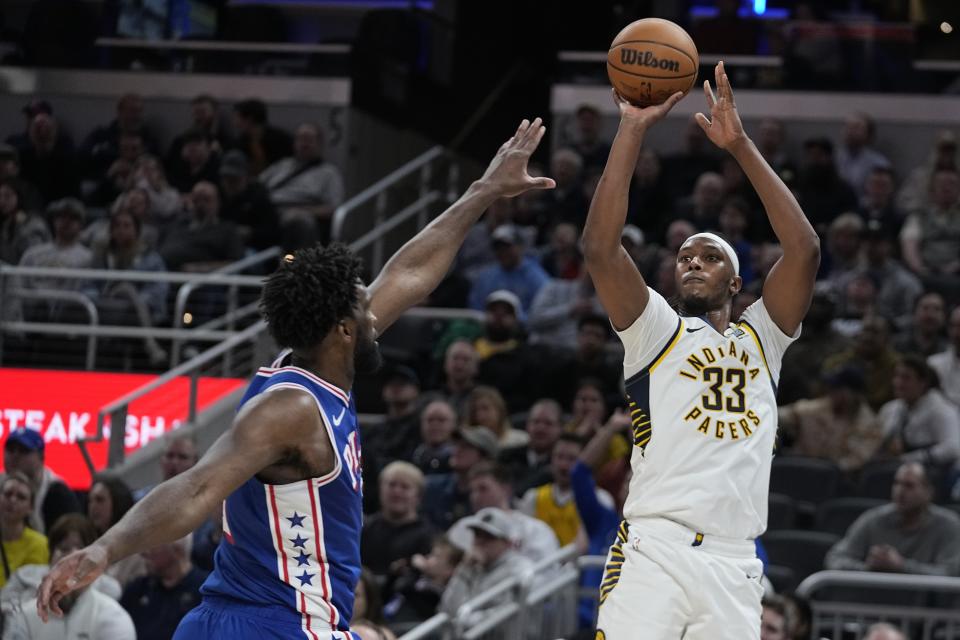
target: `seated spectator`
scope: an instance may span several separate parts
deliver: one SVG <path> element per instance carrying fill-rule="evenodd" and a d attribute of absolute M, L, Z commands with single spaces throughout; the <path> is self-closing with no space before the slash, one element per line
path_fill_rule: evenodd
<path fill-rule="evenodd" d="M 301 124 L 296 131 L 293 143 L 293 155 L 274 162 L 260 174 L 259 179 L 265 186 L 271 200 L 279 211 L 284 237 L 284 246 L 290 248 L 309 246 L 317 242 L 326 243 L 330 240 L 331 223 L 334 211 L 344 201 L 345 191 L 342 175 L 339 168 L 324 159 L 324 136 L 320 127 L 313 124 Z"/>
<path fill-rule="evenodd" d="M 797 189 L 801 206 L 815 228 L 822 233 L 828 223 L 842 213 L 856 209 L 858 200 L 853 190 L 838 174 L 834 160 L 834 150 L 832 142 L 826 138 L 812 138 L 804 141 L 804 161 L 799 172 Z"/>
<path fill-rule="evenodd" d="M 582 185 L 584 163 L 582 157 L 575 151 L 569 148 L 560 148 L 553 152 L 550 161 L 550 174 L 556 182 L 556 187 L 543 194 L 546 204 L 551 216 L 548 224 L 571 223 L 581 229 L 585 221 L 589 204 L 584 195 Z"/>
<path fill-rule="evenodd" d="M 775 118 L 764 118 L 759 122 L 756 140 L 760 153 L 777 174 L 788 184 L 794 184 L 796 175 L 796 169 L 793 161 L 790 157 L 786 144 L 786 133 L 783 121 Z"/>
<path fill-rule="evenodd" d="M 579 233 L 575 225 L 567 223 L 560 223 L 555 225 L 550 235 L 549 243 L 541 257 L 541 265 L 545 271 L 552 279 L 571 280 L 577 279 L 584 270 L 578 245 Z"/>
<path fill-rule="evenodd" d="M 364 564 L 375 575 L 387 599 L 392 593 L 392 583 L 414 555 L 428 553 L 432 544 L 432 531 L 429 524 L 421 518 L 418 512 L 424 489 L 424 475 L 418 468 L 408 462 L 397 460 L 387 465 L 379 475 L 380 511 L 366 520 L 362 529 L 360 547 Z"/>
<path fill-rule="evenodd" d="M 193 98 L 190 103 L 191 119 L 191 124 L 187 131 L 195 130 L 204 133 L 210 142 L 212 151 L 217 154 L 221 154 L 232 145 L 232 139 L 222 125 L 220 115 L 220 107 L 216 98 L 206 94 L 202 94 Z M 166 156 L 165 164 L 169 170 L 181 169 L 182 157 L 181 153 L 185 142 L 185 134 L 179 134 L 173 141 Z"/>
<path fill-rule="evenodd" d="M 199 454 L 197 440 L 191 435 L 181 432 L 165 435 L 166 442 L 164 451 L 160 459 L 161 483 L 168 480 L 193 467 L 199 459 Z M 149 485 L 137 490 L 133 493 L 135 501 L 139 500 L 153 489 L 156 485 Z"/>
<path fill-rule="evenodd" d="M 491 507 L 480 511 L 467 520 L 466 526 L 474 531 L 473 545 L 455 572 L 443 593 L 439 610 L 454 618 L 460 606 L 472 598 L 487 591 L 511 577 L 521 576 L 532 567 L 532 562 L 513 548 L 513 534 L 511 518 L 499 508 Z M 484 611 L 509 601 L 512 592 L 508 590 L 502 593 L 500 597 L 491 599 L 475 612 L 467 624 L 474 624 L 483 617 Z"/>
<path fill-rule="evenodd" d="M 574 122 L 575 128 L 570 146 L 580 157 L 586 169 L 597 168 L 602 169 L 606 162 L 610 149 L 609 141 L 601 136 L 603 119 L 599 111 L 593 104 L 582 104 L 576 109 Z"/>
<path fill-rule="evenodd" d="M 413 369 L 404 365 L 395 365 L 387 368 L 382 379 L 382 399 L 386 409 L 384 422 L 374 427 L 363 429 L 361 436 L 366 445 L 364 451 L 366 462 L 378 470 L 392 460 L 409 460 L 417 447 L 421 443 L 419 411 L 420 405 L 420 378 Z"/>
<path fill-rule="evenodd" d="M 561 547 L 575 542 L 581 553 L 587 550 L 588 539 L 575 503 L 571 477 L 573 469 L 584 447 L 584 439 L 574 434 L 566 433 L 560 436 L 551 453 L 551 462 L 552 482 L 530 489 L 524 494 L 519 507 L 523 512 L 547 523 L 555 533 Z M 597 489 L 598 499 L 610 509 L 614 509 L 614 502 L 611 496 L 601 489 Z"/>
<path fill-rule="evenodd" d="M 662 158 L 662 169 L 667 189 L 671 202 L 690 193 L 699 177 L 706 172 L 716 172 L 719 168 L 719 159 L 701 127 L 692 115 L 687 122 L 683 137 L 683 147 L 680 152 L 666 155 Z"/>
<path fill-rule="evenodd" d="M 47 537 L 26 525 L 35 501 L 34 487 L 24 474 L 9 469 L 0 484 L 0 534 L 4 563 L 0 586 L 5 585 L 12 574 L 22 566 L 34 564 L 47 564 L 49 560 Z"/>
<path fill-rule="evenodd" d="M 697 178 L 691 194 L 679 200 L 674 212 L 674 217 L 688 221 L 698 230 L 717 229 L 720 209 L 723 193 L 723 179 L 720 174 L 713 172 L 705 172 Z"/>
<path fill-rule="evenodd" d="M 23 208 L 19 186 L 15 180 L 5 179 L 0 182 L 0 262 L 16 265 L 29 248 L 48 242 L 51 236 L 49 228 L 43 218 L 35 214 L 26 212 Z"/>
<path fill-rule="evenodd" d="M 223 198 L 221 217 L 225 220 L 235 224 L 242 241 L 247 246 L 260 250 L 280 244 L 280 225 L 276 210 L 265 187 L 258 181 L 249 175 L 247 159 L 240 150 L 232 150 L 223 155 L 220 165 L 220 185 Z"/>
<path fill-rule="evenodd" d="M 40 582 L 49 570 L 47 565 L 28 565 L 18 570 L 14 577 L 25 589 L 11 610 L 7 611 L 3 636 L 4 640 L 62 640 L 68 638 L 88 638 L 116 640 L 136 640 L 137 635 L 131 618 L 117 601 L 120 595 L 120 588 L 116 581 L 107 575 L 101 575 L 90 586 L 82 588 L 62 598 L 58 604 L 64 613 L 63 617 L 53 617 L 44 624 L 37 611 L 35 594 Z M 93 525 L 86 517 L 78 514 L 70 514 L 60 519 L 50 530 L 50 562 L 55 563 L 65 556 L 94 542 L 96 535 Z M 9 584 L 4 589 L 4 598 L 8 595 L 7 591 L 13 584 Z"/>
<path fill-rule="evenodd" d="M 960 305 L 953 309 L 949 317 L 948 329 L 949 347 L 939 353 L 929 356 L 927 361 L 930 366 L 938 375 L 942 391 L 947 398 L 956 405 L 960 407 Z"/>
<path fill-rule="evenodd" d="M 518 228 L 512 225 L 502 225 L 494 230 L 491 237 L 497 262 L 479 272 L 473 282 L 469 296 L 469 307 L 478 310 L 483 310 L 488 297 L 496 291 L 507 290 L 519 298 L 523 315 L 529 310 L 536 295 L 550 278 L 534 258 L 524 255 L 523 242 Z"/>
<path fill-rule="evenodd" d="M 949 575 L 950 564 L 960 557 L 960 518 L 952 512 L 932 504 L 934 489 L 922 464 L 908 461 L 897 470 L 893 486 L 891 503 L 870 509 L 862 515 L 850 526 L 845 535 L 826 555 L 825 565 L 827 569 L 932 575 Z"/>
<path fill-rule="evenodd" d="M 888 167 L 876 167 L 868 174 L 857 212 L 868 225 L 874 224 L 881 228 L 887 229 L 895 237 L 899 232 L 906 215 L 895 203 L 896 185 L 893 170 Z"/>
<path fill-rule="evenodd" d="M 179 192 L 169 183 L 163 166 L 155 156 L 144 154 L 138 160 L 134 168 L 133 179 L 134 186 L 144 192 L 148 200 L 148 205 L 143 222 L 149 221 L 160 227 L 164 227 L 171 222 L 182 209 L 182 202 Z"/>
<path fill-rule="evenodd" d="M 184 616 L 201 602 L 199 590 L 207 575 L 192 565 L 190 558 L 191 537 L 189 535 L 172 543 L 161 545 L 142 553 L 147 566 L 147 575 L 136 579 L 125 588 L 120 603 L 130 615 L 136 629 L 137 640 L 169 640 Z"/>
<path fill-rule="evenodd" d="M 8 474 L 19 473 L 26 477 L 31 485 L 31 506 L 28 524 L 30 528 L 39 533 L 45 532 L 63 514 L 80 512 L 80 505 L 76 496 L 58 476 L 45 466 L 44 461 L 45 445 L 43 437 L 38 431 L 28 428 L 19 428 L 10 431 L 4 444 L 4 468 Z"/>
<path fill-rule="evenodd" d="M 209 136 L 203 131 L 192 130 L 187 132 L 182 136 L 181 163 L 171 166 L 169 170 L 169 183 L 181 193 L 190 193 L 198 183 L 205 182 L 216 184 L 219 179 L 219 172 L 220 156 L 213 150 Z"/>
<path fill-rule="evenodd" d="M 480 385 L 476 387 L 467 398 L 461 420 L 464 427 L 484 427 L 497 436 L 499 449 L 513 448 L 526 445 L 528 438 L 526 433 L 512 427 L 506 405 L 503 397 L 497 389 L 493 387 Z"/>
<path fill-rule="evenodd" d="M 80 175 L 77 156 L 71 141 L 59 133 L 59 124 L 53 116 L 45 113 L 38 113 L 31 118 L 28 130 L 28 144 L 19 150 L 20 176 L 36 188 L 43 203 L 69 197 L 76 197 L 80 195 Z"/>
<path fill-rule="evenodd" d="M 839 175 L 854 191 L 859 196 L 863 194 L 867 179 L 873 170 L 879 168 L 887 168 L 891 165 L 889 160 L 872 146 L 875 139 L 875 122 L 869 115 L 863 112 L 856 112 L 846 117 L 842 141 L 837 150 L 836 161 Z"/>
<path fill-rule="evenodd" d="M 289 133 L 270 124 L 267 105 L 261 100 L 253 98 L 240 101 L 233 106 L 233 127 L 236 137 L 234 144 L 250 159 L 252 175 L 257 175 L 276 162 L 291 155 L 293 148 L 292 138 Z"/>
<path fill-rule="evenodd" d="M 425 474 L 443 474 L 451 472 L 449 460 L 453 447 L 452 437 L 457 421 L 457 413 L 453 407 L 447 400 L 437 399 L 428 403 L 420 414 L 420 434 L 422 442 L 414 450 L 411 457 L 411 462 Z"/>
<path fill-rule="evenodd" d="M 559 547 L 554 531 L 544 522 L 512 508 L 513 491 L 512 478 L 508 470 L 504 467 L 490 463 L 482 463 L 475 466 L 469 473 L 470 502 L 473 513 L 478 513 L 487 508 L 496 508 L 506 514 L 511 524 L 511 538 L 515 550 L 534 563 L 557 551 Z M 447 536 L 451 542 L 467 554 L 473 546 L 473 532 L 469 525 L 471 518 L 467 517 L 455 523 L 447 532 Z"/>
<path fill-rule="evenodd" d="M 396 640 L 396 636 L 384 623 L 383 601 L 376 578 L 367 568 L 363 566 L 355 590 L 353 616 L 350 622 L 350 630 L 362 640 Z"/>
<path fill-rule="evenodd" d="M 8 144 L 0 144 L 0 183 L 9 180 L 16 184 L 21 194 L 21 204 L 25 210 L 37 210 L 43 207 L 43 201 L 37 189 L 20 175 L 20 169 L 19 153 L 16 148 Z"/>
<path fill-rule="evenodd" d="M 453 271 L 469 280 L 474 281 L 478 273 L 486 268 L 495 261 L 492 234 L 500 226 L 513 224 L 516 204 L 516 199 L 500 198 L 492 203 L 477 223 L 472 226 L 459 250 L 454 264 Z M 520 234 L 524 239 L 524 248 L 528 250 L 535 239 L 536 231 L 532 231 L 526 238 L 528 227 L 518 226 Z"/>
<path fill-rule="evenodd" d="M 468 396 L 476 386 L 476 380 L 478 372 L 478 354 L 470 340 L 458 339 L 450 343 L 445 352 L 443 362 L 443 381 L 439 391 L 459 414 Z"/>
<path fill-rule="evenodd" d="M 454 435 L 454 447 L 450 459 L 451 473 L 427 476 L 422 503 L 423 515 L 436 531 L 446 531 L 452 524 L 470 513 L 468 476 L 470 469 L 483 460 L 492 461 L 496 458 L 498 450 L 496 436 L 484 427 L 460 428 Z"/>
<path fill-rule="evenodd" d="M 761 628 L 760 640 L 790 640 L 794 638 L 790 615 L 790 610 L 786 602 L 778 596 L 763 597 L 762 605 Z"/>
<path fill-rule="evenodd" d="M 927 207 L 918 210 L 907 218 L 900 235 L 901 249 L 904 263 L 922 279 L 930 279 L 947 277 L 956 278 L 960 273 L 960 209 L 960 172 L 955 169 L 938 169 L 932 175 L 930 187 L 930 201 Z"/>
<path fill-rule="evenodd" d="M 901 353 L 916 353 L 926 357 L 943 350 L 947 345 L 945 335 L 946 315 L 944 298 L 937 292 L 927 292 L 918 297 L 915 301 L 911 323 L 905 327 L 903 333 L 894 339 L 893 345 L 895 349 Z"/>
<path fill-rule="evenodd" d="M 617 411 L 611 415 L 607 406 L 608 390 L 604 388 L 602 382 L 594 378 L 584 378 L 579 381 L 573 398 L 571 422 L 566 426 L 566 431 L 574 433 L 588 442 L 602 428 L 622 423 Z M 609 440 L 607 454 L 600 458 L 594 470 L 599 485 L 612 494 L 617 492 L 630 467 L 629 461 L 631 443 L 621 432 L 616 432 Z"/>
<path fill-rule="evenodd" d="M 881 408 L 879 415 L 884 438 L 883 446 L 884 452 L 897 457 L 905 462 L 910 461 L 947 468 L 951 467 L 960 456 L 960 417 L 955 406 L 949 403 L 939 389 L 936 374 L 921 356 L 911 354 L 902 357 L 895 368 L 892 381 L 895 398 Z"/>
<path fill-rule="evenodd" d="M 531 342 L 558 348 L 567 348 L 574 343 L 578 330 L 578 324 L 586 317 L 604 314 L 603 308 L 599 301 L 589 273 L 584 269 L 576 279 L 552 278 L 541 288 L 533 300 L 529 314 L 528 322 Z"/>
<path fill-rule="evenodd" d="M 551 482 L 550 461 L 551 451 L 563 431 L 562 418 L 562 408 L 554 399 L 541 399 L 534 403 L 527 414 L 526 425 L 528 441 L 525 446 L 509 448 L 500 453 L 499 462 L 508 468 L 514 480 L 514 485 L 517 495 L 523 495 L 528 489 Z"/>
<path fill-rule="evenodd" d="M 578 322 L 574 341 L 570 341 L 575 347 L 570 357 L 561 360 L 550 377 L 549 388 L 552 396 L 559 401 L 567 401 L 575 396 L 582 380 L 588 378 L 598 379 L 606 396 L 605 400 L 607 405 L 619 404 L 623 398 L 622 387 L 623 377 L 622 358 L 608 349 L 609 341 L 612 334 L 610 322 L 604 313 L 583 315 Z"/>
<path fill-rule="evenodd" d="M 52 202 L 47 211 L 53 221 L 54 235 L 52 241 L 34 246 L 27 250 L 20 259 L 19 265 L 26 267 L 43 267 L 76 270 L 90 268 L 92 253 L 79 240 L 86 213 L 83 203 L 73 197 Z M 31 321 L 69 321 L 77 310 L 75 304 L 52 298 L 48 300 L 24 300 L 24 316 Z M 25 277 L 21 283 L 24 288 L 40 290 L 75 291 L 83 285 L 82 281 L 72 277 Z"/>
<path fill-rule="evenodd" d="M 628 196 L 627 226 L 653 228 L 657 239 L 661 237 L 663 231 L 662 227 L 667 214 L 671 212 L 672 206 L 666 180 L 662 170 L 660 158 L 654 150 L 644 147 L 641 151 L 634 172 Z"/>
<path fill-rule="evenodd" d="M 216 187 L 210 182 L 199 182 L 194 186 L 188 199 L 189 213 L 181 215 L 169 231 L 159 248 L 159 252 L 168 269 L 172 271 L 206 272 L 242 258 L 243 246 L 234 224 L 220 219 L 220 202 Z"/>
<path fill-rule="evenodd" d="M 829 225 L 827 248 L 827 254 L 824 264 L 821 268 L 821 272 L 827 274 L 827 280 L 832 283 L 837 283 L 845 276 L 858 269 L 863 235 L 865 228 L 863 221 L 857 214 L 848 212 L 837 216 Z"/>
<path fill-rule="evenodd" d="M 871 316 L 878 315 L 877 308 L 877 283 L 865 271 L 857 270 L 844 274 L 842 279 L 845 283 L 844 288 L 840 293 L 836 316 L 831 323 L 831 328 L 837 333 L 847 338 L 853 338 L 860 333 L 866 320 Z"/>
<path fill-rule="evenodd" d="M 137 282 L 110 280 L 92 284 L 86 292 L 96 304 L 102 325 L 132 325 L 144 327 L 152 327 L 163 323 L 167 318 L 166 304 L 169 285 L 165 282 Z M 110 217 L 109 240 L 106 246 L 98 247 L 89 265 L 95 269 L 165 272 L 166 268 L 160 255 L 141 241 L 141 229 L 139 220 L 127 210 L 120 210 Z M 143 338 L 144 348 L 152 365 L 159 366 L 169 357 L 152 336 Z"/>
<path fill-rule="evenodd" d="M 830 324 L 835 312 L 835 298 L 822 286 L 814 292 L 801 335 L 784 354 L 778 389 L 778 403 L 789 404 L 801 398 L 811 398 L 819 395 L 819 382 L 824 363 L 829 357 L 844 351 L 848 345 L 849 340 L 835 331 Z"/>
<path fill-rule="evenodd" d="M 799 401 L 779 407 L 779 428 L 786 450 L 794 454 L 825 459 L 835 462 L 845 472 L 856 472 L 873 457 L 882 440 L 882 434 L 877 416 L 870 408 L 863 396 L 863 375 L 857 368 L 843 368 L 825 375 L 823 381 L 824 394 L 819 398 Z"/>
<path fill-rule="evenodd" d="M 119 155 L 120 139 L 123 134 L 136 134 L 141 137 L 144 149 L 152 154 L 157 154 L 159 148 L 156 142 L 157 138 L 147 126 L 144 120 L 144 104 L 141 95 L 128 93 L 121 96 L 116 105 L 116 117 L 107 125 L 101 126 L 92 131 L 83 143 L 81 150 L 88 174 L 92 176 L 103 175 Z"/>
<path fill-rule="evenodd" d="M 828 372 L 848 366 L 860 369 L 864 376 L 865 396 L 872 409 L 877 410 L 893 397 L 892 380 L 898 357 L 896 352 L 890 347 L 888 341 L 889 325 L 881 316 L 870 316 L 864 319 L 861 330 L 854 336 L 851 346 L 827 358 L 823 365 L 824 371 Z"/>
<path fill-rule="evenodd" d="M 929 206 L 930 189 L 933 175 L 939 170 L 944 169 L 957 170 L 960 166 L 958 159 L 958 146 L 956 136 L 952 130 L 943 129 L 938 132 L 933 146 L 926 160 L 919 166 L 913 169 L 907 176 L 897 195 L 897 203 L 900 209 L 909 214 L 925 209 Z"/>
<path fill-rule="evenodd" d="M 870 626 L 867 630 L 864 640 L 907 640 L 907 636 L 902 631 L 890 624 L 886 623 L 877 623 Z"/>
<path fill-rule="evenodd" d="M 151 249 L 155 249 L 159 241 L 160 231 L 158 227 L 151 222 L 152 218 L 149 196 L 146 191 L 137 187 L 133 187 L 118 196 L 110 210 L 111 216 L 123 211 L 129 213 L 137 220 L 140 230 L 140 240 Z M 105 250 L 110 241 L 110 232 L 111 222 L 110 217 L 103 217 L 96 220 L 85 227 L 80 235 L 81 242 L 95 252 Z"/>
<path fill-rule="evenodd" d="M 644 277 L 652 277 L 651 275 L 658 266 L 660 259 L 658 245 L 646 243 L 645 235 L 639 227 L 631 224 L 626 224 L 621 233 L 621 245 L 636 265 L 638 269 Z"/>
<path fill-rule="evenodd" d="M 718 220 L 719 230 L 724 238 L 733 246 L 739 261 L 741 278 L 744 287 L 755 281 L 752 265 L 753 244 L 747 238 L 752 212 L 748 202 L 739 196 L 726 198 L 721 207 Z"/>
<path fill-rule="evenodd" d="M 411 562 L 411 568 L 400 577 L 395 584 L 393 597 L 384 607 L 385 614 L 393 624 L 420 622 L 424 621 L 436 614 L 442 594 L 463 558 L 465 553 L 450 542 L 444 535 L 434 538 L 430 553 L 426 555 L 415 555 Z"/>
<path fill-rule="evenodd" d="M 94 191 L 85 199 L 92 205 L 103 206 L 114 201 L 118 196 L 132 186 L 134 182 L 135 169 L 140 158 L 144 153 L 143 141 L 139 133 L 129 132 L 120 134 L 118 156 L 110 165 L 106 172 L 97 182 Z"/>
<path fill-rule="evenodd" d="M 119 479 L 108 476 L 96 476 L 90 488 L 87 500 L 87 513 L 96 530 L 96 537 L 103 535 L 107 530 L 119 521 L 134 504 L 133 494 L 128 486 Z M 146 574 L 146 566 L 141 554 L 134 554 L 113 564 L 106 570 L 105 575 L 112 577 L 118 582 L 121 588 L 125 587 L 133 580 Z"/>

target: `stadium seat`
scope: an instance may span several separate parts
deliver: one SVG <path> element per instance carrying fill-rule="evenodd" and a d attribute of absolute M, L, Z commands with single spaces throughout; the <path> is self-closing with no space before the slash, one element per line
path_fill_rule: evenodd
<path fill-rule="evenodd" d="M 841 476 L 841 472 L 838 466 L 826 460 L 797 456 L 786 456 L 775 458 L 772 465 L 770 491 L 790 496 L 797 502 L 797 511 L 806 512 L 812 515 L 817 505 L 836 496 Z"/>
<path fill-rule="evenodd" d="M 766 532 L 762 539 L 768 555 L 770 564 L 789 568 L 793 572 L 797 584 L 810 575 L 823 569 L 824 559 L 827 552 L 840 538 L 835 534 L 816 531 L 792 530 Z"/>
<path fill-rule="evenodd" d="M 869 462 L 861 471 L 857 492 L 859 497 L 889 500 L 891 496 L 892 485 L 895 474 L 902 462 L 896 460 Z"/>
<path fill-rule="evenodd" d="M 794 500 L 789 496 L 777 493 L 771 493 L 769 497 L 767 531 L 773 530 L 794 529 L 796 526 L 796 505 Z"/>
<path fill-rule="evenodd" d="M 849 527 L 861 514 L 870 509 L 887 503 L 887 501 L 873 498 L 838 498 L 827 501 L 818 506 L 816 517 L 816 530 L 843 536 Z"/>
<path fill-rule="evenodd" d="M 779 593 L 790 593 L 795 589 L 798 583 L 794 571 L 788 567 L 781 565 L 773 564 L 769 564 L 766 569 L 765 574 L 772 584 L 775 590 Z"/>

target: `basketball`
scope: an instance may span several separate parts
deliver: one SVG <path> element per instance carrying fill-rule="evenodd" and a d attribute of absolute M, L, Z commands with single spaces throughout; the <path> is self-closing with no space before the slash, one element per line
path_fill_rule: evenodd
<path fill-rule="evenodd" d="M 686 93 L 692 88 L 696 80 L 699 64 L 699 56 L 695 43 L 685 30 L 671 21 L 655 18 L 647 18 L 633 22 L 620 31 L 613 41 L 608 51 L 607 69 L 610 82 L 620 95 L 632 104 L 643 107 L 662 103 L 670 96 L 679 91 Z"/>

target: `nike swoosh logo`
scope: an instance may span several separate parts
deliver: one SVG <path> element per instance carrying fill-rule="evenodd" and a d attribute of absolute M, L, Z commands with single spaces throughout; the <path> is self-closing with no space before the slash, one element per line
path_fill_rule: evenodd
<path fill-rule="evenodd" d="M 700 330 L 706 328 L 702 326 L 695 328 L 687 328 L 686 331 L 688 333 L 692 333 Z"/>
<path fill-rule="evenodd" d="M 339 427 L 342 421 L 345 414 L 345 408 L 343 408 L 340 413 L 337 417 L 333 419 L 334 426 L 335 426 Z"/>

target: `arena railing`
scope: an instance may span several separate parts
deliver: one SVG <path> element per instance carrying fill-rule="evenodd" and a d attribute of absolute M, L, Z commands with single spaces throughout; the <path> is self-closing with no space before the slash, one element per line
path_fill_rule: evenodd
<path fill-rule="evenodd" d="M 89 297 L 79 292 L 50 289 L 27 289 L 16 287 L 5 289 L 2 284 L 3 278 L 0 278 L 0 297 L 9 305 L 12 301 L 33 300 L 41 300 L 45 301 L 58 300 L 73 304 L 84 310 L 91 327 L 96 327 L 99 323 L 99 313 L 96 307 Z M 86 369 L 90 370 L 95 367 L 97 336 L 91 333 L 87 337 L 86 358 L 85 356 Z M 4 324 L 2 316 L 0 319 L 0 336 L 0 364 L 2 360 L 4 327 L 12 331 L 21 331 L 28 324 L 14 320 Z"/>
<path fill-rule="evenodd" d="M 389 233 L 403 223 L 415 217 L 418 230 L 427 224 L 433 205 L 439 202 L 451 203 L 456 199 L 459 176 L 459 166 L 442 146 L 436 146 L 411 160 L 341 204 L 334 212 L 331 224 L 331 235 L 334 240 L 347 242 L 354 251 L 360 252 L 370 248 L 372 253 L 369 263 L 371 273 L 378 273 L 385 262 L 385 243 Z M 388 195 L 391 189 L 407 186 L 410 179 L 416 176 L 416 185 L 417 199 L 391 214 L 388 208 Z M 369 213 L 366 207 L 373 202 L 372 219 L 354 226 L 369 230 L 351 241 L 346 236 L 348 224 L 365 213 Z M 435 179 L 445 167 L 447 172 L 443 190 L 435 186 Z"/>
<path fill-rule="evenodd" d="M 811 638 L 861 638 L 870 625 L 877 622 L 888 622 L 906 630 L 908 637 L 925 640 L 960 640 L 960 578 L 950 577 L 831 570 L 816 573 L 804 579 L 796 589 L 797 595 L 809 601 L 812 611 Z M 916 597 L 916 603 L 902 602 L 907 595 Z"/>

